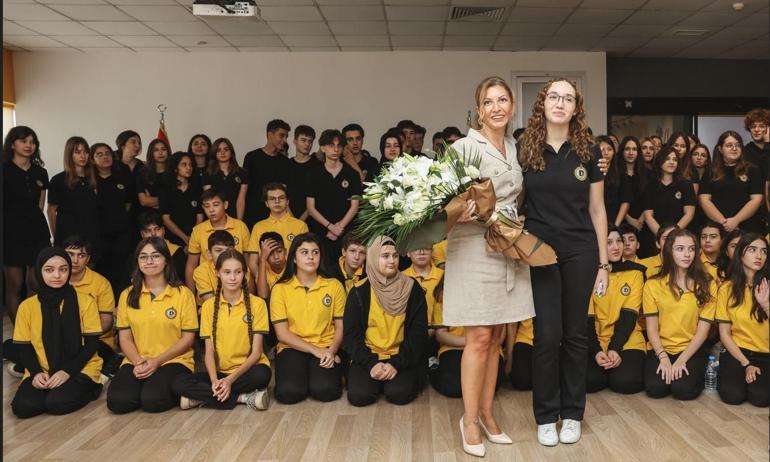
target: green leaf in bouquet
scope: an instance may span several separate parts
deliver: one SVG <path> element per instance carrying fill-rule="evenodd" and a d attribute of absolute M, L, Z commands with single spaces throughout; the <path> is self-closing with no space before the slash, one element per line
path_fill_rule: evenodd
<path fill-rule="evenodd" d="M 398 231 L 399 236 L 395 239 L 399 253 L 403 255 L 414 250 L 426 248 L 430 248 L 435 244 L 446 238 L 446 213 L 440 211 L 431 218 L 408 232 L 402 231 L 403 227 Z"/>

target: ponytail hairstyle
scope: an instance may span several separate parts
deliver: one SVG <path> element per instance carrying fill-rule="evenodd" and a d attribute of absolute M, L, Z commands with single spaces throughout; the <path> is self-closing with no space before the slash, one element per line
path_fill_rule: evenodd
<path fill-rule="evenodd" d="M 228 248 L 219 255 L 215 264 L 215 268 L 217 272 L 217 286 L 215 290 L 212 323 L 212 343 L 216 368 L 219 369 L 219 358 L 217 352 L 217 328 L 221 296 L 222 288 L 222 283 L 219 275 L 219 271 L 225 261 L 232 259 L 236 260 L 241 264 L 243 275 L 241 286 L 244 303 L 246 310 L 246 319 L 248 328 L 249 346 L 249 356 L 252 352 L 253 340 L 254 335 L 253 328 L 253 319 L 254 319 L 250 302 L 250 295 L 248 289 L 248 281 L 246 276 L 247 268 L 246 260 L 242 254 L 233 248 Z"/>
<path fill-rule="evenodd" d="M 732 284 L 730 298 L 733 303 L 727 306 L 733 308 L 740 306 L 744 301 L 745 291 L 746 287 L 755 287 L 761 283 L 762 279 L 766 277 L 767 264 L 767 260 L 762 268 L 756 272 L 751 281 L 748 280 L 742 261 L 742 256 L 753 242 L 759 240 L 765 243 L 765 249 L 767 249 L 767 242 L 759 233 L 747 233 L 742 235 L 736 247 L 734 255 L 727 268 L 727 276 L 726 280 Z M 768 317 L 764 311 L 759 305 L 752 293 L 752 304 L 750 317 L 761 323 L 765 321 Z"/>
<path fill-rule="evenodd" d="M 671 293 L 677 298 L 681 297 L 679 288 L 675 282 L 676 265 L 673 258 L 673 245 L 677 237 L 687 237 L 692 239 L 695 248 L 692 262 L 686 271 L 686 279 L 693 281 L 694 285 L 693 289 L 698 305 L 702 306 L 712 299 L 710 288 L 713 278 L 704 270 L 702 262 L 700 258 L 700 248 L 699 239 L 689 231 L 685 229 L 677 228 L 670 232 L 665 242 L 662 252 L 662 270 L 651 278 L 660 279 L 668 278 L 668 283 Z"/>
<path fill-rule="evenodd" d="M 298 248 L 303 244 L 308 242 L 315 243 L 319 249 L 319 266 L 317 271 L 318 276 L 329 279 L 334 278 L 334 274 L 327 269 L 325 263 L 325 255 L 324 246 L 316 234 L 308 232 L 297 235 L 292 242 L 288 252 L 286 266 L 282 275 L 276 282 L 276 285 L 280 283 L 291 281 L 296 274 L 297 270 L 296 264 L 294 261 Z"/>
<path fill-rule="evenodd" d="M 8 162 L 12 161 L 14 155 L 13 148 L 14 141 L 22 140 L 30 136 L 33 138 L 33 142 L 35 145 L 35 150 L 31 159 L 32 164 L 43 167 L 44 163 L 41 157 L 39 140 L 34 130 L 26 126 L 17 126 L 10 129 L 5 138 L 3 145 L 3 149 L 2 162 Z"/>
<path fill-rule="evenodd" d="M 731 261 L 731 259 L 728 255 L 728 251 L 730 243 L 734 239 L 742 237 L 743 232 L 740 228 L 736 228 L 729 232 L 723 237 L 719 256 L 717 258 L 717 263 L 718 275 L 722 281 L 727 279 L 727 271 Z"/>
<path fill-rule="evenodd" d="M 140 253 L 145 246 L 150 245 L 154 250 L 162 255 L 164 260 L 164 269 L 163 273 L 167 284 L 175 288 L 182 286 L 182 283 L 174 268 L 169 250 L 164 239 L 156 237 L 149 237 L 140 241 L 136 246 L 133 258 L 135 266 L 131 279 L 130 289 L 127 300 L 129 308 L 140 309 L 139 302 L 144 282 L 144 274 L 141 272 L 138 261 Z"/>
<path fill-rule="evenodd" d="M 167 153 L 167 158 L 166 163 L 168 164 L 171 158 L 172 153 L 168 142 L 162 139 L 156 138 L 149 143 L 146 156 L 146 169 L 144 169 L 144 174 L 150 184 L 154 183 L 158 178 L 159 175 L 156 169 L 157 167 L 157 162 L 154 155 L 155 146 L 161 144 L 165 146 Z"/>
<path fill-rule="evenodd" d="M 83 177 L 90 189 L 96 190 L 96 180 L 94 171 L 94 167 L 91 161 L 91 150 L 89 145 L 83 137 L 77 136 L 73 136 L 66 141 L 64 151 L 63 165 L 65 184 L 69 189 L 74 189 L 80 180 L 80 178 L 77 174 L 73 158 L 74 153 L 77 148 L 81 147 L 85 150 L 88 157 L 86 164 L 83 168 Z"/>
<path fill-rule="evenodd" d="M 713 172 L 713 176 L 712 181 L 719 181 L 725 177 L 725 169 L 726 167 L 722 147 L 725 143 L 728 137 L 733 137 L 738 143 L 741 154 L 735 166 L 735 176 L 737 177 L 746 174 L 751 164 L 747 162 L 743 153 L 743 141 L 740 134 L 732 130 L 728 130 L 721 134 L 714 149 Z"/>

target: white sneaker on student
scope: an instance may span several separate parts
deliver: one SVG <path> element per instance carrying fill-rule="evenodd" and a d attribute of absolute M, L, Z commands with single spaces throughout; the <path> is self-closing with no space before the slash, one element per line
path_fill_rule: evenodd
<path fill-rule="evenodd" d="M 202 401 L 191 399 L 185 396 L 181 396 L 180 399 L 180 408 L 183 410 L 188 410 L 194 408 L 199 407 L 202 405 Z"/>
<path fill-rule="evenodd" d="M 269 405 L 269 394 L 267 388 L 262 390 L 256 390 L 252 392 L 245 395 L 245 403 L 250 409 L 257 410 L 266 410 Z"/>
<path fill-rule="evenodd" d="M 538 433 L 537 433 L 539 444 L 546 446 L 556 446 L 559 442 L 559 437 L 556 428 L 556 423 L 550 423 L 552 424 L 538 425 Z"/>
<path fill-rule="evenodd" d="M 562 427 L 559 435 L 559 439 L 561 443 L 570 444 L 575 443 L 579 441 L 581 437 L 581 422 L 576 420 L 568 419 L 563 419 L 562 423 Z"/>

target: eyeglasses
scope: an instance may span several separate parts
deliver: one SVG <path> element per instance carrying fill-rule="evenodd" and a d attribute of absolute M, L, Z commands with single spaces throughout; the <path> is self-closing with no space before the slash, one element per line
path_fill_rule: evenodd
<path fill-rule="evenodd" d="M 724 144 L 723 147 L 724 149 L 733 150 L 737 150 L 741 148 L 742 146 L 739 144 Z"/>
<path fill-rule="evenodd" d="M 94 158 L 99 159 L 110 157 L 112 156 L 112 154 L 107 152 L 99 152 L 94 154 Z"/>
<path fill-rule="evenodd" d="M 140 254 L 138 257 L 138 261 L 141 263 L 148 263 L 146 262 L 151 261 L 155 262 L 160 261 L 163 257 L 163 255 L 159 253 L 153 253 L 151 254 Z"/>
<path fill-rule="evenodd" d="M 282 202 L 286 200 L 288 198 L 284 195 L 280 196 L 271 196 L 267 197 L 267 201 L 276 202 Z"/>
<path fill-rule="evenodd" d="M 545 95 L 548 102 L 552 103 L 556 103 L 560 100 L 566 103 L 570 104 L 574 104 L 576 101 L 576 97 L 572 95 L 566 94 L 568 95 L 560 95 L 555 92 L 551 92 Z"/>

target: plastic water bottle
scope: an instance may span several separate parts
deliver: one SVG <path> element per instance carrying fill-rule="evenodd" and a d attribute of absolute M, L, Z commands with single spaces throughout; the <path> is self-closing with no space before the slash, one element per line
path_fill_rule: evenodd
<path fill-rule="evenodd" d="M 705 374 L 705 389 L 708 391 L 717 391 L 717 380 L 719 365 L 719 363 L 713 355 L 708 356 L 708 363 Z"/>

